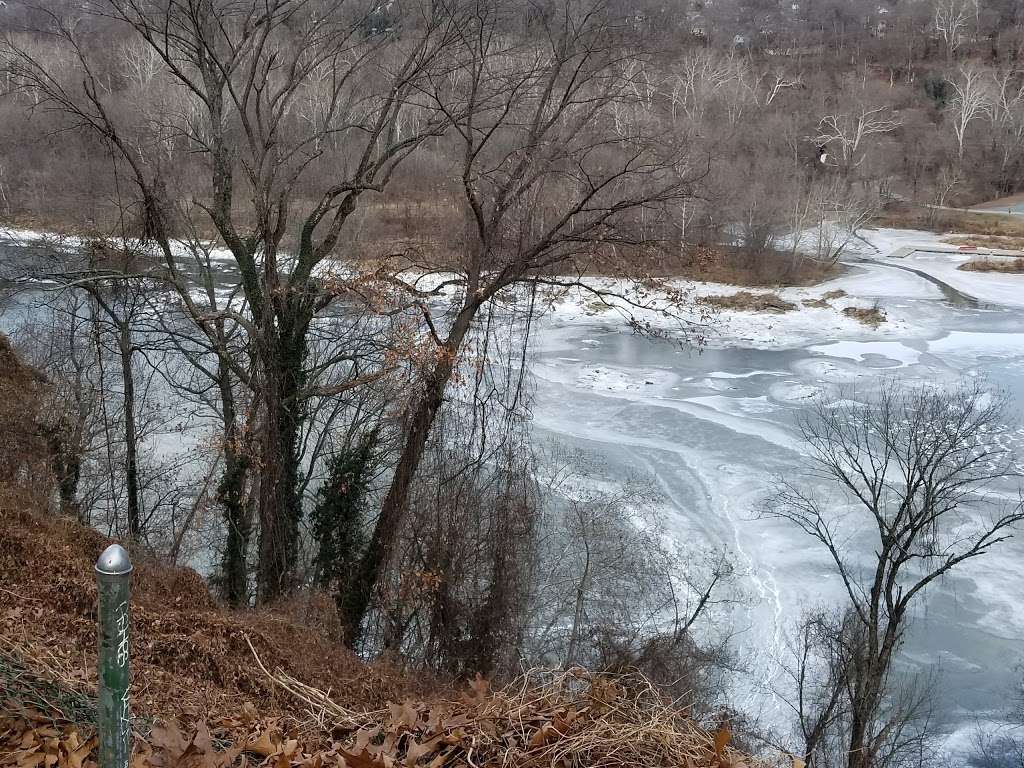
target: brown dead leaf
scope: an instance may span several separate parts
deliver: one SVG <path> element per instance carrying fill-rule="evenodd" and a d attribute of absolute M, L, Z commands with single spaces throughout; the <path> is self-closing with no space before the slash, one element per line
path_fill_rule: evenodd
<path fill-rule="evenodd" d="M 372 754 L 364 748 L 359 752 L 350 752 L 346 750 L 339 750 L 339 754 L 343 757 L 348 768 L 390 768 L 386 756 Z"/>
<path fill-rule="evenodd" d="M 723 725 L 716 732 L 714 736 L 714 751 L 716 756 L 721 762 L 725 761 L 724 751 L 731 739 L 731 733 L 729 729 Z"/>
<path fill-rule="evenodd" d="M 166 751 L 170 757 L 170 764 L 176 763 L 188 748 L 190 740 L 185 737 L 176 723 L 171 722 L 157 724 L 152 730 L 149 741 L 155 749 Z"/>
<path fill-rule="evenodd" d="M 490 683 L 478 673 L 477 673 L 474 679 L 470 684 L 470 686 L 477 694 L 478 698 L 482 699 L 486 697 L 489 692 Z"/>
<path fill-rule="evenodd" d="M 456 749 L 453 747 L 439 754 L 429 763 L 428 768 L 440 768 L 444 765 Z"/>
<path fill-rule="evenodd" d="M 269 757 L 277 753 L 279 749 L 279 745 L 275 743 L 271 737 L 269 729 L 260 733 L 258 737 L 250 739 L 245 746 L 245 751 L 265 757 Z"/>
<path fill-rule="evenodd" d="M 433 753 L 440 745 L 443 741 L 443 735 L 439 735 L 425 742 L 421 743 L 414 739 L 411 739 L 408 745 L 405 761 L 406 765 L 411 767 L 421 759 Z"/>
<path fill-rule="evenodd" d="M 37 751 L 38 747 L 34 747 L 29 750 L 26 750 L 19 753 L 16 762 L 17 768 L 36 768 L 41 765 L 45 758 L 45 753 Z"/>
<path fill-rule="evenodd" d="M 75 749 L 67 753 L 67 763 L 70 768 L 82 768 L 84 762 L 97 744 L 97 737 L 95 735 L 87 741 L 81 744 Z"/>
<path fill-rule="evenodd" d="M 414 730 L 419 719 L 419 712 L 414 705 L 407 700 L 400 705 L 392 703 L 388 704 L 391 715 L 391 724 L 392 728 L 399 729 Z"/>

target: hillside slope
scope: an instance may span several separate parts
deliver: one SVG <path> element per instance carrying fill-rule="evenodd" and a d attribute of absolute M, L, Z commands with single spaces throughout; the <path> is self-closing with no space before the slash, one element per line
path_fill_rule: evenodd
<path fill-rule="evenodd" d="M 740 768 L 755 762 L 727 746 L 732 736 L 724 726 L 710 733 L 641 678 L 592 675 L 578 668 L 563 672 L 533 671 L 497 690 L 479 678 L 461 692 L 424 676 L 363 662 L 340 645 L 322 618 L 332 612 L 314 596 L 298 597 L 275 610 L 236 612 L 218 606 L 197 573 L 136 556 L 133 577 L 131 626 L 132 710 L 137 741 L 131 768 L 224 768 L 251 764 L 279 768 L 337 766 L 345 768 L 536 766 L 638 768 L 656 765 Z M 46 378 L 19 363 L 5 342 L 0 348 L 0 435 L 0 560 L 0 768 L 91 768 L 95 767 L 96 613 L 95 558 L 111 542 L 98 532 L 52 511 L 53 488 L 48 489 L 46 445 L 37 416 Z"/>

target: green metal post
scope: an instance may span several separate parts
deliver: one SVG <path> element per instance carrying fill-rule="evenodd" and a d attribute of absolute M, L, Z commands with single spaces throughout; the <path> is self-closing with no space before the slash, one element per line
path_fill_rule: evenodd
<path fill-rule="evenodd" d="M 98 590 L 98 708 L 99 768 L 128 768 L 132 744 L 131 722 L 129 712 L 129 611 L 131 563 L 127 551 L 119 545 L 115 544 L 107 548 L 100 556 L 95 566 Z"/>

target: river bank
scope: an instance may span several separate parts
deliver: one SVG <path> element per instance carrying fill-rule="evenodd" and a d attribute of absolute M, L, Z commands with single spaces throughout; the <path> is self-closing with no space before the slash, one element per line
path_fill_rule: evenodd
<path fill-rule="evenodd" d="M 752 672 L 737 694 L 750 713 L 771 721 L 783 715 L 784 707 L 771 693 L 787 638 L 803 607 L 839 602 L 843 592 L 827 558 L 809 540 L 779 522 L 759 519 L 757 512 L 775 477 L 799 471 L 802 450 L 793 423 L 810 397 L 838 398 L 852 390 L 866 392 L 884 376 L 911 384 L 953 382 L 962 377 L 983 377 L 1024 404 L 1024 276 L 958 271 L 971 254 L 930 252 L 941 245 L 938 234 L 874 229 L 845 259 L 850 269 L 844 277 L 807 289 L 781 289 L 778 294 L 799 308 L 779 315 L 723 310 L 715 316 L 703 353 L 636 336 L 622 324 L 615 310 L 598 311 L 579 298 L 555 306 L 540 335 L 534 372 L 538 385 L 535 425 L 539 438 L 558 441 L 600 456 L 604 472 L 594 480 L 605 484 L 640 473 L 660 492 L 659 507 L 672 537 L 681 542 L 710 541 L 731 550 L 752 601 L 732 615 L 741 652 Z M 1002 718 L 1024 641 L 1024 595 L 1006 586 L 1024 583 L 1024 544 L 1018 537 L 934 587 L 914 625 L 901 661 L 903 668 L 939 674 L 939 713 L 953 750 L 966 747 L 979 720 Z M 847 294 L 832 305 L 877 305 L 888 319 L 876 329 L 842 315 L 835 306 L 815 307 L 804 304 L 836 289 Z M 723 286 L 695 286 L 698 294 L 724 291 Z M 1024 449 L 1024 430 L 1016 429 L 1014 448 Z M 1013 496 L 1013 482 L 992 491 Z"/>
<path fill-rule="evenodd" d="M 729 548 L 749 599 L 724 618 L 733 624 L 738 652 L 750 674 L 737 676 L 735 697 L 746 711 L 772 721 L 781 718 L 784 706 L 771 694 L 788 633 L 803 606 L 840 601 L 841 588 L 822 554 L 784 524 L 758 519 L 757 509 L 776 476 L 800 467 L 802 448 L 792 425 L 811 396 L 839 397 L 844 385 L 867 390 L 884 375 L 910 383 L 954 381 L 963 376 L 983 376 L 1024 404 L 1024 276 L 959 271 L 973 255 L 942 242 L 942 236 L 919 230 L 866 229 L 846 254 L 843 275 L 811 287 L 772 289 L 792 311 L 760 312 L 710 307 L 699 300 L 749 290 L 723 284 L 666 280 L 673 302 L 654 284 L 588 278 L 585 287 L 543 288 L 546 311 L 534 330 L 530 366 L 536 389 L 533 426 L 536 445 L 551 441 L 601 458 L 593 483 L 618 485 L 641 475 L 657 493 L 658 511 L 667 522 L 665 534 L 680 542 Z M 1024 583 L 1024 547 L 1017 538 L 933 589 L 900 661 L 907 668 L 941 673 L 940 717 L 952 740 L 961 739 L 979 718 L 999 718 L 1024 641 L 1024 597 L 1005 585 Z M 844 312 L 848 309 L 878 308 L 886 320 L 873 327 Z M 227 253 L 213 253 L 224 261 L 225 296 L 232 290 Z M 193 448 L 177 431 L 167 437 L 177 447 Z"/>

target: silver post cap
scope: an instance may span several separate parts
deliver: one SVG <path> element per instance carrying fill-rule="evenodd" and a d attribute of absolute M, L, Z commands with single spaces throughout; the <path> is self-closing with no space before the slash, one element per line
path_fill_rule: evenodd
<path fill-rule="evenodd" d="M 130 573 L 133 569 L 128 552 L 120 544 L 112 544 L 104 550 L 98 559 L 95 565 L 95 569 L 99 574 L 106 575 L 124 575 Z"/>

